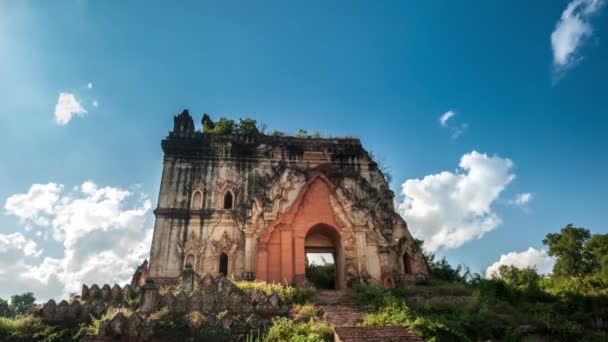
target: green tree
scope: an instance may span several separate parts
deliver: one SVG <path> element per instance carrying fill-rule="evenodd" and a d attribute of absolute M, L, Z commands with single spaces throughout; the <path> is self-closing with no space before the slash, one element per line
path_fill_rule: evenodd
<path fill-rule="evenodd" d="M 234 120 L 225 118 L 220 118 L 218 122 L 215 123 L 212 132 L 216 134 L 223 134 L 227 135 L 235 133 L 235 128 L 236 125 Z"/>
<path fill-rule="evenodd" d="M 308 137 L 308 133 L 307 131 L 303 129 L 299 129 L 296 134 L 295 136 L 298 138 L 306 138 Z"/>
<path fill-rule="evenodd" d="M 0 298 L 0 317 L 13 317 L 13 314 L 10 306 L 8 302 L 7 301 Z"/>
<path fill-rule="evenodd" d="M 286 136 L 284 135 L 286 134 L 282 132 L 277 130 L 273 130 L 270 135 L 276 137 Z"/>
<path fill-rule="evenodd" d="M 28 292 L 18 295 L 13 295 L 11 298 L 11 308 L 15 315 L 25 314 L 34 306 L 35 300 L 34 293 Z"/>
<path fill-rule="evenodd" d="M 608 234 L 594 234 L 588 241 L 586 247 L 589 252 L 593 255 L 593 265 L 594 272 L 600 273 L 602 277 L 608 279 Z"/>
<path fill-rule="evenodd" d="M 253 119 L 249 118 L 242 119 L 241 117 L 239 124 L 238 130 L 240 134 L 247 135 L 252 135 L 258 132 L 257 123 L 257 121 Z"/>
<path fill-rule="evenodd" d="M 553 269 L 554 276 L 583 276 L 589 274 L 592 270 L 595 262 L 594 257 L 586 245 L 591 236 L 589 230 L 581 227 L 575 227 L 569 223 L 567 226 L 561 229 L 560 233 L 548 233 L 542 243 L 548 246 L 548 254 L 557 258 L 556 262 Z"/>
<path fill-rule="evenodd" d="M 541 277 L 535 268 L 529 267 L 521 269 L 511 265 L 501 265 L 499 268 L 499 277 L 508 285 L 517 289 L 518 290 L 530 295 L 538 295 L 541 291 L 539 284 L 540 284 Z"/>

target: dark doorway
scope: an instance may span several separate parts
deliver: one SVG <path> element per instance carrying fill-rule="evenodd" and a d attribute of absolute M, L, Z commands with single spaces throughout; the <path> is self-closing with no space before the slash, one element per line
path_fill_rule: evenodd
<path fill-rule="evenodd" d="M 225 195 L 224 200 L 224 209 L 232 209 L 233 203 L 233 197 L 232 193 L 228 191 Z"/>
<path fill-rule="evenodd" d="M 228 274 L 228 257 L 226 253 L 222 253 L 220 256 L 219 263 L 219 273 L 223 275 L 223 276 L 227 276 Z"/>

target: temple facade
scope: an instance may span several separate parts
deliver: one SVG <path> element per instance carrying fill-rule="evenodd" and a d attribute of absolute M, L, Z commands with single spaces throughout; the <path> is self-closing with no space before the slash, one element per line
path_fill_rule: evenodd
<path fill-rule="evenodd" d="M 362 282 L 380 282 L 393 287 L 429 277 L 429 269 L 420 251 L 416 246 L 404 220 L 394 210 L 394 195 L 381 171 L 357 138 L 320 138 L 265 135 L 257 132 L 248 135 L 205 133 L 195 130 L 193 118 L 185 111 L 174 118 L 174 128 L 161 144 L 164 155 L 163 169 L 148 270 L 148 277 L 159 284 L 173 284 L 187 264 L 199 275 L 221 273 L 236 279 L 257 280 L 302 286 L 306 284 L 306 253 L 331 253 L 334 257 L 336 273 L 335 288 L 343 288 Z M 204 125 L 214 125 L 206 115 Z"/>

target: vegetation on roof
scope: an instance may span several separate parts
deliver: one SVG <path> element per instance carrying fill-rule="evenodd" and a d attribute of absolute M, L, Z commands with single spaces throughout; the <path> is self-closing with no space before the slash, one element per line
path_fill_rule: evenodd
<path fill-rule="evenodd" d="M 268 135 L 274 137 L 288 136 L 283 132 L 278 130 L 274 130 L 269 133 L 265 132 L 267 131 L 266 125 L 258 123 L 255 119 L 249 118 L 240 118 L 238 122 L 232 119 L 221 117 L 215 122 L 210 118 L 208 114 L 204 114 L 202 121 L 202 132 L 221 135 L 241 135 L 250 136 L 258 134 Z M 317 131 L 313 133 L 309 134 L 307 130 L 299 129 L 293 136 L 297 138 L 318 139 L 322 138 L 321 133 Z"/>

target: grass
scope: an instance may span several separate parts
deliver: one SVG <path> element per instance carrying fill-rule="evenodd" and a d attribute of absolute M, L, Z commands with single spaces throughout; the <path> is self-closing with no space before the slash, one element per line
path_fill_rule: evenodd
<path fill-rule="evenodd" d="M 277 293 L 284 304 L 288 305 L 295 304 L 302 304 L 309 300 L 316 293 L 316 289 L 310 287 L 300 288 L 273 283 L 244 281 L 238 281 L 240 282 L 235 282 L 236 286 L 248 294 L 252 294 L 254 291 L 259 290 L 263 292 L 267 295 L 271 295 L 273 293 Z"/>
<path fill-rule="evenodd" d="M 544 291 L 526 293 L 512 287 L 499 280 L 478 279 L 474 282 L 463 284 L 434 283 L 415 289 L 390 289 L 378 286 L 359 286 L 356 290 L 356 298 L 361 302 L 370 304 L 373 310 L 364 317 L 362 325 L 369 326 L 394 325 L 405 326 L 422 336 L 425 340 L 442 341 L 472 341 L 487 340 L 518 341 L 522 339 L 520 327 L 524 325 L 535 327 L 551 341 L 602 341 L 607 339 L 608 335 L 606 331 L 592 327 L 592 321 L 598 317 L 605 317 L 608 312 L 608 299 L 604 297 L 570 296 L 556 296 Z M 430 297 L 435 297 L 470 294 L 465 303 L 447 301 L 441 305 L 430 304 L 412 305 L 408 297 L 413 293 Z"/>
<path fill-rule="evenodd" d="M 306 322 L 301 322 L 297 323 L 285 317 L 278 317 L 273 319 L 273 323 L 263 341 L 268 342 L 281 342 L 285 341 L 300 342 L 316 342 L 333 341 L 333 331 L 331 325 L 325 321 L 315 321 L 312 319 Z"/>

